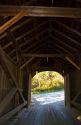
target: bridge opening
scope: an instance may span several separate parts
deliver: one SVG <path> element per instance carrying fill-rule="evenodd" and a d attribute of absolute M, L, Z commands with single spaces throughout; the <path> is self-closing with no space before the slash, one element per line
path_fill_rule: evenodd
<path fill-rule="evenodd" d="M 64 79 L 62 75 L 57 72 L 51 71 L 46 71 L 42 72 L 39 73 L 37 71 L 36 74 L 33 78 L 32 81 L 32 99 L 33 103 L 35 101 L 39 104 L 43 105 L 47 104 L 52 103 L 63 101 L 64 101 Z"/>

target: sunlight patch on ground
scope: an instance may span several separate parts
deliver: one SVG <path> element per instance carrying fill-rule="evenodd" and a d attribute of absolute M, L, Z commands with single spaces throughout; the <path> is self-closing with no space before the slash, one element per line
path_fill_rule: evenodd
<path fill-rule="evenodd" d="M 42 94 L 38 94 L 32 95 L 32 99 L 34 99 L 41 105 L 43 105 L 56 102 L 63 101 L 64 99 L 64 91 L 60 91 L 58 92 L 46 93 Z"/>

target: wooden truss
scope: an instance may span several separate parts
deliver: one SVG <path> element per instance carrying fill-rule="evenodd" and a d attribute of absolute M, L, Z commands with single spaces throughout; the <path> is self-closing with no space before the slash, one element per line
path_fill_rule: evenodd
<path fill-rule="evenodd" d="M 0 64 L 2 67 L 6 75 L 10 80 L 11 78 L 12 84 L 11 82 L 12 88 L 8 94 L 7 94 L 5 98 L 3 98 L 2 102 L 0 104 L 0 113 L 3 112 L 3 111 L 8 105 L 13 98 L 16 93 L 18 92 L 20 97 L 21 97 L 22 101 L 23 101 L 22 104 L 21 104 L 17 107 L 3 116 L 1 117 L 0 118 L 0 124 L 2 124 L 3 123 L 11 117 L 13 117 L 11 116 L 18 112 L 22 107 L 23 109 L 23 105 L 24 107 L 27 103 L 24 98 L 19 88 L 18 87 L 18 79 L 16 75 L 14 75 L 14 74 L 10 67 L 10 61 L 0 46 Z"/>
<path fill-rule="evenodd" d="M 58 7 L 45 7 L 31 6 L 0 6 L 0 15 L 3 16 L 14 16 L 18 13 L 22 11 L 25 11 L 25 16 L 32 16 L 47 17 L 60 17 L 75 18 L 81 18 L 81 8 L 72 8 Z"/>

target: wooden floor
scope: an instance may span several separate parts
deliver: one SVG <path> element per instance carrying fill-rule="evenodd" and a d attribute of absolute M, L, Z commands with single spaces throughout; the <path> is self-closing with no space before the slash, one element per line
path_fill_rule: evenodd
<path fill-rule="evenodd" d="M 57 103 L 45 105 L 40 105 L 36 104 L 33 106 L 32 106 L 28 109 L 26 109 L 26 108 L 22 110 L 14 121 L 11 121 L 6 124 L 9 125 L 81 125 L 81 123 L 78 122 L 80 121 L 77 121 L 72 112 L 68 109 L 64 107 L 63 102 L 59 102 L 61 103 Z"/>

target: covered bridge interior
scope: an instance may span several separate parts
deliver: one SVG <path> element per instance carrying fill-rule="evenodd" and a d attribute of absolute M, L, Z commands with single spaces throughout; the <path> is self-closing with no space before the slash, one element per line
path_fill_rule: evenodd
<path fill-rule="evenodd" d="M 64 76 L 65 88 L 65 102 L 66 106 L 71 107 L 73 107 L 78 110 L 81 111 L 81 7 L 81 0 L 25 0 L 0 0 L 0 123 L 2 123 L 7 120 L 25 106 L 29 106 L 31 101 L 31 80 L 34 75 L 35 75 L 36 71 L 50 71 L 48 70 L 56 71 L 60 73 Z"/>

